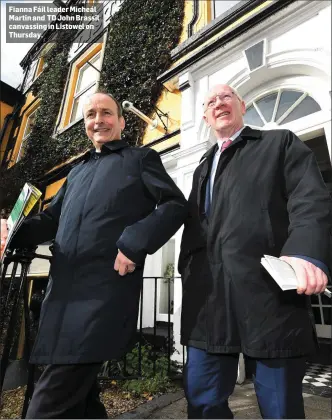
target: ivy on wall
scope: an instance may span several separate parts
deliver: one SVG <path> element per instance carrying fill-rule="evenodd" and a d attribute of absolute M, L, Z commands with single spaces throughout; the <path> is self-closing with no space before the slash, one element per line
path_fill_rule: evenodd
<path fill-rule="evenodd" d="M 171 65 L 170 52 L 178 44 L 182 28 L 184 9 L 184 0 L 124 0 L 122 7 L 111 19 L 99 84 L 100 89 L 111 93 L 120 101 L 129 100 L 145 114 L 151 115 L 163 87 L 156 78 Z M 85 134 L 83 120 L 60 134 L 53 135 L 56 122 L 59 114 L 66 81 L 69 72 L 68 55 L 72 41 L 69 34 L 62 33 L 46 59 L 47 67 L 33 84 L 33 94 L 42 100 L 36 115 L 36 119 L 27 143 L 25 155 L 16 165 L 0 174 L 1 178 L 0 193 L 2 210 L 11 208 L 24 182 L 29 181 L 39 186 L 44 174 L 53 167 L 80 153 L 92 145 Z M 126 126 L 122 137 L 131 144 L 141 143 L 146 124 L 132 113 L 125 114 Z"/>
<path fill-rule="evenodd" d="M 161 92 L 162 85 L 157 82 L 157 77 L 171 65 L 170 51 L 178 45 L 182 28 L 184 9 L 184 0 L 126 0 L 111 24 L 106 46 L 100 82 L 100 88 L 105 89 L 113 94 L 120 102 L 128 100 L 149 117 L 153 112 L 153 107 L 156 103 Z M 125 114 L 126 122 L 126 128 L 123 134 L 126 141 L 134 144 L 142 139 L 143 132 L 146 126 L 144 122 L 132 113 Z"/>
<path fill-rule="evenodd" d="M 39 76 L 34 83 L 32 89 L 33 94 L 41 100 L 40 105 L 37 110 L 35 121 L 25 145 L 25 153 L 21 160 L 10 168 L 6 170 L 2 169 L 0 174 L 1 178 L 0 190 L 1 210 L 11 208 L 18 196 L 20 190 L 23 186 L 25 182 L 32 182 L 38 186 L 37 179 L 39 178 L 59 160 L 56 156 L 58 150 L 61 146 L 59 141 L 53 137 L 53 133 L 57 117 L 60 107 L 69 66 L 67 58 L 72 40 L 68 34 L 63 33 L 58 36 L 58 40 L 45 58 L 46 68 Z"/>

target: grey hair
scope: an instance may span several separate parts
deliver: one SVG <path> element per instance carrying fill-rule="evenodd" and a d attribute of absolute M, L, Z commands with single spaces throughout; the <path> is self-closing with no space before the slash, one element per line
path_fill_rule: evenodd
<path fill-rule="evenodd" d="M 234 93 L 238 98 L 240 101 L 243 101 L 243 99 L 241 95 L 239 94 L 238 90 L 232 87 L 231 88 Z"/>
<path fill-rule="evenodd" d="M 92 93 L 86 97 L 84 101 L 83 106 L 89 103 L 90 100 L 93 95 L 97 94 L 101 94 L 105 95 L 109 97 L 116 103 L 117 109 L 118 117 L 122 117 L 123 115 L 123 111 L 122 107 L 120 103 L 111 93 L 101 91 L 97 91 L 93 93 Z M 82 109 L 83 116 L 84 118 L 84 112 Z"/>
<path fill-rule="evenodd" d="M 231 86 L 228 85 L 226 85 L 230 87 L 232 91 L 241 102 L 243 101 L 243 99 L 241 95 L 239 94 L 238 90 Z M 205 99 L 202 105 L 204 109 L 205 106 Z M 205 98 L 206 100 L 206 97 Z"/>

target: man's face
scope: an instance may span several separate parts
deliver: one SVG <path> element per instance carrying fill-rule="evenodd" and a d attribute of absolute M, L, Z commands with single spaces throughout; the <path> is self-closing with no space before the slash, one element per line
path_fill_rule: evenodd
<path fill-rule="evenodd" d="M 116 103 L 112 98 L 104 94 L 98 93 L 90 97 L 89 102 L 83 106 L 83 110 L 86 133 L 97 149 L 101 148 L 102 144 L 113 140 L 119 140 L 121 137 L 121 132 L 125 126 L 125 122 L 123 117 L 119 117 Z"/>
<path fill-rule="evenodd" d="M 226 85 L 218 85 L 211 89 L 211 90 L 206 97 L 204 103 L 204 119 L 206 123 L 212 127 L 212 129 L 218 132 L 229 131 L 233 129 L 236 131 L 240 129 L 243 125 L 243 116 L 245 113 L 245 103 L 237 97 L 230 86 Z"/>

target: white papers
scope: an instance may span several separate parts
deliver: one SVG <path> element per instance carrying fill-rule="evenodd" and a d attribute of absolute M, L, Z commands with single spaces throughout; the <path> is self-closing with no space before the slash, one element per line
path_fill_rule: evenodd
<path fill-rule="evenodd" d="M 295 272 L 291 266 L 287 262 L 283 261 L 278 258 L 267 255 L 263 255 L 265 256 L 261 259 L 261 263 L 271 276 L 276 282 L 283 291 L 297 289 L 298 285 L 297 278 Z M 331 298 L 331 292 L 327 289 L 325 289 L 324 294 Z"/>

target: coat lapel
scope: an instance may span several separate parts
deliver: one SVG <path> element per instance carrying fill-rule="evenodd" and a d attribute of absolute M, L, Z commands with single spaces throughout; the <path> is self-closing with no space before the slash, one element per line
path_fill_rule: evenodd
<path fill-rule="evenodd" d="M 206 189 L 207 181 L 209 176 L 215 152 L 216 152 L 217 144 L 215 144 L 204 154 L 200 161 L 199 174 L 197 193 L 197 203 L 199 210 L 199 215 L 205 214 L 204 207 L 205 209 Z M 223 152 L 220 157 L 216 173 L 216 179 L 220 175 L 227 165 L 231 159 L 237 149 L 245 145 L 247 140 L 255 140 L 261 138 L 261 131 L 253 129 L 247 125 L 240 134 L 229 147 L 226 152 Z"/>
<path fill-rule="evenodd" d="M 219 177 L 230 161 L 234 155 L 237 149 L 241 147 L 244 147 L 248 140 L 255 140 L 261 138 L 261 131 L 253 129 L 247 125 L 241 133 L 232 143 L 221 155 L 218 164 L 215 177 L 215 181 Z"/>
<path fill-rule="evenodd" d="M 208 150 L 202 158 L 200 164 L 200 173 L 198 183 L 197 200 L 197 204 L 201 214 L 203 212 L 205 205 L 205 194 L 207 181 L 210 171 L 212 164 L 213 159 L 217 146 L 218 145 L 214 145 Z"/>

